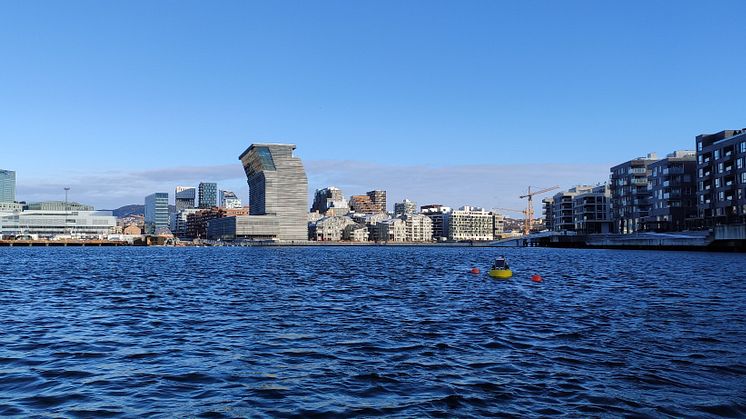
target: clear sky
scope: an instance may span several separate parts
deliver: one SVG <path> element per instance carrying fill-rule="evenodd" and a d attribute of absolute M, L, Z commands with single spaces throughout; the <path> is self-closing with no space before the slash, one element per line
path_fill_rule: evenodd
<path fill-rule="evenodd" d="M 606 181 L 609 166 L 653 151 L 663 154 L 678 149 L 693 149 L 696 134 L 746 127 L 746 36 L 741 25 L 746 12 L 745 1 L 317 1 L 118 1 L 2 1 L 0 8 L 0 168 L 17 170 L 19 200 L 61 199 L 63 185 L 71 185 L 71 198 L 105 208 L 143 201 L 145 194 L 212 180 L 246 198 L 248 190 L 237 157 L 252 141 L 297 143 L 297 154 L 305 161 L 311 189 L 335 184 L 348 195 L 376 188 L 389 190 L 390 201 L 408 197 L 422 203 L 521 207 L 516 195 L 527 186 L 569 186 Z"/>

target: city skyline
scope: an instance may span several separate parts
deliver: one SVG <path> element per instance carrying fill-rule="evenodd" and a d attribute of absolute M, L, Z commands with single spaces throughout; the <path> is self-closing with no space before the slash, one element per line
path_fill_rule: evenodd
<path fill-rule="evenodd" d="M 746 84 L 736 69 L 743 67 L 739 28 L 721 18 L 746 12 L 743 2 L 725 1 L 713 4 L 629 2 L 613 5 L 579 1 L 560 4 L 479 2 L 462 5 L 432 2 L 353 4 L 332 2 L 321 5 L 293 3 L 291 8 L 273 4 L 226 2 L 218 5 L 133 2 L 126 5 L 103 5 L 92 2 L 4 4 L 1 9 L 7 21 L 0 29 L 0 52 L 9 59 L 0 71 L 3 100 L 0 104 L 0 135 L 4 144 L 0 166 L 18 173 L 18 198 L 26 200 L 58 199 L 67 185 L 76 199 L 105 209 L 138 202 L 149 193 L 206 180 L 217 181 L 246 201 L 249 194 L 230 156 L 247 141 L 298 143 L 299 154 L 308 165 L 309 190 L 337 184 L 349 195 L 386 188 L 393 202 L 406 198 L 425 204 L 521 207 L 518 197 L 528 187 L 602 182 L 608 178 L 607 166 L 655 151 L 661 156 L 678 149 L 691 149 L 695 135 L 742 127 L 742 99 Z M 516 181 L 502 186 L 505 177 Z M 34 144 L 33 159 L 27 145 Z"/>

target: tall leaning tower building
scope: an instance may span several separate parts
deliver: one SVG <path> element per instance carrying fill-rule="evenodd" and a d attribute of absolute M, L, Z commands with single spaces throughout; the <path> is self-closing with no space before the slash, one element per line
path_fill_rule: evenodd
<path fill-rule="evenodd" d="M 268 221 L 272 220 L 271 225 L 276 228 L 275 237 L 283 241 L 302 241 L 308 238 L 307 216 L 308 194 L 308 183 L 306 174 L 301 160 L 293 155 L 296 146 L 292 144 L 253 144 L 239 156 L 244 168 L 250 190 L 250 220 L 258 222 L 261 216 L 266 217 Z"/>

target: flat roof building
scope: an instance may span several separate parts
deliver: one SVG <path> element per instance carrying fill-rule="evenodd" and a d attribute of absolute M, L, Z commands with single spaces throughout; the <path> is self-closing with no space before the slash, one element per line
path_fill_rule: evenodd
<path fill-rule="evenodd" d="M 648 179 L 648 189 L 651 194 L 651 202 L 650 215 L 645 219 L 646 230 L 659 231 L 680 231 L 686 229 L 688 220 L 697 218 L 697 183 L 696 179 L 697 167 L 695 151 L 675 151 L 663 159 L 649 165 L 651 173 Z"/>
<path fill-rule="evenodd" d="M 612 217 L 614 232 L 624 234 L 633 233 L 644 229 L 644 221 L 650 214 L 650 198 L 651 194 L 647 187 L 648 183 L 648 177 L 651 173 L 648 166 L 658 160 L 654 152 L 645 157 L 641 157 L 622 163 L 611 168 L 610 184 Z M 556 225 L 557 219 L 552 222 Z"/>
<path fill-rule="evenodd" d="M 218 194 L 217 183 L 205 182 L 201 182 L 198 187 L 199 208 L 204 209 L 210 208 L 218 206 Z"/>
<path fill-rule="evenodd" d="M 154 234 L 158 229 L 167 228 L 169 227 L 169 212 L 168 193 L 164 192 L 149 194 L 145 199 L 144 218 L 146 234 Z"/>
<path fill-rule="evenodd" d="M 16 199 L 16 173 L 13 171 L 0 169 L 0 202 L 13 203 Z"/>
<path fill-rule="evenodd" d="M 196 194 L 196 188 L 192 187 L 184 186 L 177 186 L 175 190 L 175 212 L 178 213 L 185 209 L 190 209 L 195 208 Z"/>
<path fill-rule="evenodd" d="M 696 136 L 697 174 L 697 206 L 699 218 L 707 225 L 741 223 L 746 222 L 746 128 L 739 130 L 726 130 L 713 134 L 704 134 Z"/>

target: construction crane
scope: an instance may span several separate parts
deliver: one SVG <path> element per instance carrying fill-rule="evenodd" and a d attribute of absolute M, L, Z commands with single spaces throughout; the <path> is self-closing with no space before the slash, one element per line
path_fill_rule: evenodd
<path fill-rule="evenodd" d="M 533 224 L 534 213 L 533 202 L 533 196 L 545 193 L 559 188 L 559 186 L 555 186 L 547 188 L 532 192 L 531 189 L 531 185 L 528 188 L 528 193 L 519 197 L 521 199 L 527 198 L 527 206 L 525 211 L 523 211 L 525 216 L 524 223 L 524 235 L 529 235 L 531 228 Z"/>

